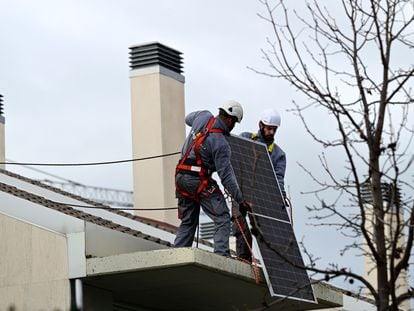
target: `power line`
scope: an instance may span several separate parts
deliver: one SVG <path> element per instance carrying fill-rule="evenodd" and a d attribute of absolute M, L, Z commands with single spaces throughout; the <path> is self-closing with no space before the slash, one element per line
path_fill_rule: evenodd
<path fill-rule="evenodd" d="M 58 179 L 62 180 L 71 184 L 73 184 L 86 187 L 87 185 L 82 184 L 72 180 L 59 176 L 45 171 L 40 169 L 34 168 L 24 164 L 20 164 L 21 166 L 25 168 L 42 174 L 48 176 Z M 10 164 L 18 164 L 19 162 L 10 159 L 6 159 L 7 162 L 5 163 Z"/>
<path fill-rule="evenodd" d="M 47 179 L 36 179 L 40 182 L 63 190 L 87 198 L 94 200 L 96 202 L 111 206 L 114 205 L 120 207 L 126 207 L 128 208 L 133 207 L 132 198 L 133 192 L 131 191 L 111 188 L 100 187 L 88 185 L 53 174 L 38 168 L 22 165 L 23 168 L 34 171 L 36 172 L 62 181 L 58 181 Z M 9 159 L 5 160 L 9 162 L 16 162 L 16 161 Z"/>
<path fill-rule="evenodd" d="M 113 210 L 125 210 L 144 211 L 149 211 L 168 210 L 175 210 L 179 208 L 177 207 L 155 208 L 115 208 L 107 206 L 93 206 L 76 204 L 64 203 L 63 202 L 51 201 L 52 202 L 56 204 L 69 206 L 73 207 L 77 207 L 93 209 Z"/>
<path fill-rule="evenodd" d="M 100 187 L 91 185 L 87 185 L 61 176 L 39 169 L 26 165 L 21 164 L 21 166 L 29 170 L 31 170 L 42 174 L 48 176 L 58 179 L 59 179 L 65 182 L 69 185 L 74 186 L 86 188 L 93 189 L 109 191 L 130 192 L 133 192 L 127 190 L 110 188 L 104 187 Z M 53 186 L 55 184 L 60 184 L 60 186 L 66 185 L 64 183 L 60 182 L 53 181 L 46 179 L 41 179 L 43 180 L 38 180 L 38 181 L 46 183 Z M 19 163 L 15 161 L 10 159 L 5 159 L 9 162 L 17 163 Z"/>
<path fill-rule="evenodd" d="M 140 158 L 121 160 L 110 161 L 98 162 L 76 163 L 40 163 L 18 162 L 0 162 L 0 165 L 10 165 L 33 166 L 87 166 L 102 165 L 117 164 L 131 162 L 140 161 L 158 158 L 171 156 L 176 155 L 182 153 L 180 152 L 175 152 L 166 154 L 159 155 Z"/>
<path fill-rule="evenodd" d="M 5 162 L 0 162 L 0 164 L 15 165 L 19 165 L 46 175 L 66 181 L 75 185 L 86 186 L 81 184 L 65 178 L 37 169 L 29 167 L 32 166 L 84 166 L 101 165 L 116 164 L 130 162 L 146 160 L 157 158 L 170 156 L 179 154 L 182 152 L 175 152 L 161 155 L 138 158 L 125 160 L 121 160 L 100 162 L 78 163 L 40 163 L 20 162 L 16 162 L 9 159 Z M 153 208 L 115 208 L 107 206 L 94 206 L 64 203 L 63 202 L 51 201 L 56 204 L 77 207 L 93 209 L 114 210 L 122 210 L 145 211 L 175 210 L 179 207 Z"/>

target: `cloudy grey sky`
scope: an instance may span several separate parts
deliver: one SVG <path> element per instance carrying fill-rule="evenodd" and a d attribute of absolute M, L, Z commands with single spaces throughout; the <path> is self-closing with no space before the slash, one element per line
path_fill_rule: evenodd
<path fill-rule="evenodd" d="M 326 233 L 322 242 L 317 228 L 305 226 L 307 216 L 304 206 L 312 202 L 312 198 L 300 194 L 311 189 L 311 180 L 297 165 L 298 161 L 309 167 L 317 168 L 317 154 L 318 150 L 307 135 L 299 119 L 287 110 L 297 95 L 285 82 L 259 75 L 248 69 L 248 65 L 261 70 L 268 67 L 259 50 L 266 47 L 266 37 L 271 29 L 257 14 L 264 11 L 259 1 L 214 0 L 206 1 L 174 0 L 123 0 L 119 1 L 99 0 L 22 0 L 4 1 L 0 3 L 0 43 L 0 92 L 4 97 L 6 125 L 6 159 L 22 162 L 98 162 L 131 158 L 131 130 L 128 47 L 142 42 L 157 41 L 183 52 L 184 64 L 186 112 L 206 108 L 214 112 L 223 100 L 232 99 L 240 101 L 245 109 L 245 119 L 233 132 L 255 131 L 260 113 L 264 108 L 275 107 L 282 113 L 282 125 L 277 135 L 277 141 L 288 154 L 286 184 L 294 205 L 295 229 L 300 240 L 304 235 L 314 251 L 325 254 L 328 261 L 337 260 L 335 247 L 320 247 L 336 243 L 338 235 Z M 51 173 L 89 185 L 122 189 L 132 189 L 132 175 L 130 163 L 112 166 L 69 168 L 41 168 Z M 36 178 L 46 177 L 26 169 L 8 166 L 11 170 Z M 321 131 L 328 130 L 321 115 L 314 119 Z"/>
<path fill-rule="evenodd" d="M 205 4 L 193 1 L 53 1 L 43 0 L 34 2 L 20 0 L 0 3 L 0 17 L 2 21 L 0 36 L 2 44 L 1 55 L 0 92 L 4 97 L 5 112 L 7 128 L 6 137 L 7 148 L 6 155 L 9 159 L 27 162 L 77 162 L 100 161 L 130 158 L 131 152 L 128 47 L 134 44 L 151 41 L 158 41 L 183 52 L 184 63 L 186 111 L 205 108 L 214 111 L 223 100 L 231 98 L 239 100 L 245 107 L 246 119 L 235 131 L 256 129 L 256 120 L 262 108 L 276 106 L 284 115 L 283 124 L 279 137 L 282 145 L 297 139 L 289 135 L 290 116 L 284 114 L 289 100 L 289 93 L 274 80 L 259 76 L 245 67 L 267 66 L 261 59 L 260 48 L 265 45 L 267 25 L 255 15 L 261 8 L 257 1 L 246 1 L 242 5 L 237 1 L 211 1 Z M 64 175 L 84 183 L 123 188 L 131 188 L 131 175 L 128 169 L 117 167 L 123 174 L 109 174 L 101 167 L 98 172 L 83 168 L 80 173 L 65 169 Z"/>

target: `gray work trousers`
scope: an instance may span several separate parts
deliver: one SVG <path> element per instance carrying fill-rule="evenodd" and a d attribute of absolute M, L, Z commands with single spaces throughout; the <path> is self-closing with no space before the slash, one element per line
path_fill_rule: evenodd
<path fill-rule="evenodd" d="M 207 187 L 201 193 L 199 202 L 185 197 L 177 193 L 179 212 L 181 216 L 181 223 L 178 229 L 174 243 L 174 247 L 191 247 L 193 243 L 195 234 L 199 219 L 200 206 L 209 218 L 213 220 L 215 226 L 214 237 L 214 252 L 220 255 L 226 256 L 230 255 L 229 249 L 230 223 L 230 214 L 224 197 L 215 181 L 211 179 Z M 195 193 L 201 181 L 199 177 L 185 174 L 177 174 L 176 182 L 180 189 L 184 190 L 191 194 Z"/>

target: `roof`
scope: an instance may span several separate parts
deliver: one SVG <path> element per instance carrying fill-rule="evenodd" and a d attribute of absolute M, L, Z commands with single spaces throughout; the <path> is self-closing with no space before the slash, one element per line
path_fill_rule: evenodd
<path fill-rule="evenodd" d="M 49 200 L 45 198 L 34 194 L 0 182 L 0 191 L 4 192 L 41 205 L 46 207 L 77 218 L 98 225 L 114 230 L 124 233 L 128 234 L 148 240 L 164 245 L 171 246 L 171 243 L 162 240 L 143 233 L 139 231 L 120 225 L 112 221 L 99 217 L 77 210 L 69 206 Z"/>
<path fill-rule="evenodd" d="M 59 212 L 93 224 L 140 238 L 144 240 L 156 243 L 163 247 L 172 247 L 173 242 L 177 228 L 176 226 L 156 220 L 132 214 L 116 208 L 100 203 L 43 183 L 39 181 L 26 177 L 4 169 L 0 169 L 0 191 L 1 191 Z M 212 249 L 213 244 L 205 240 L 199 240 L 199 246 L 205 249 Z M 49 191 L 50 193 L 41 192 L 41 195 L 35 193 L 34 189 L 43 189 Z M 54 193 L 60 195 L 58 199 L 50 199 Z M 10 177 L 7 182 L 1 175 Z M 64 204 L 67 198 L 70 198 L 68 204 Z M 20 180 L 23 183 L 15 183 Z M 32 184 L 36 188 L 30 187 Z"/>

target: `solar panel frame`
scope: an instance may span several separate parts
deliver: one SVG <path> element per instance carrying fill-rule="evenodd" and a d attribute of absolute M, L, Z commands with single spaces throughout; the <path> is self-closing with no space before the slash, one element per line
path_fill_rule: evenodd
<path fill-rule="evenodd" d="M 303 261 L 297 241 L 295 237 L 290 223 L 257 215 L 254 214 L 256 225 L 261 232 L 259 238 L 253 234 L 257 247 L 257 251 L 260 255 L 264 273 L 266 278 L 271 296 L 286 297 L 302 301 L 312 302 L 316 302 L 310 281 L 305 269 Z M 263 230 L 263 226 L 270 226 L 273 228 L 277 227 L 279 232 L 278 238 L 284 237 L 276 243 L 272 243 L 272 236 L 269 235 L 269 230 Z M 272 225 L 266 224 L 270 222 L 274 223 Z"/>
<path fill-rule="evenodd" d="M 249 216 L 251 222 L 260 234 L 258 238 L 254 235 L 257 252 L 261 256 L 262 267 L 269 289 L 271 296 L 286 297 L 297 300 L 317 303 L 313 291 L 300 251 L 290 220 L 273 166 L 265 144 L 242 137 L 232 135 L 228 137 L 232 152 L 231 162 L 237 178 L 245 200 L 252 202 L 252 212 Z"/>

